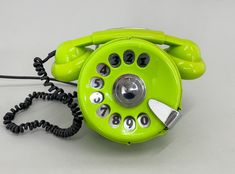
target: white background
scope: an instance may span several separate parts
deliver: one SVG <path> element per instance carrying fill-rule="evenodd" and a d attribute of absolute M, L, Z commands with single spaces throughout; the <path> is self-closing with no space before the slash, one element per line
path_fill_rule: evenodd
<path fill-rule="evenodd" d="M 200 46 L 203 57 L 207 65 L 207 72 L 202 78 L 192 81 L 183 81 L 183 117 L 174 128 L 167 135 L 142 144 L 127 146 L 111 142 L 99 136 L 84 125 L 79 133 L 71 139 L 63 139 L 57 138 L 40 130 L 18 136 L 14 135 L 7 131 L 3 125 L 0 126 L 0 173 L 4 174 L 13 173 L 97 173 L 158 173 L 165 174 L 172 173 L 187 174 L 192 173 L 235 174 L 235 104 L 234 100 L 235 96 L 235 26 L 234 22 L 235 16 L 235 1 L 201 0 L 194 1 L 190 0 L 174 1 L 158 0 L 112 0 L 73 0 L 69 1 L 55 0 L 42 0 L 38 1 L 22 0 L 0 0 L 0 74 L 25 75 L 36 75 L 32 66 L 33 56 L 45 56 L 50 51 L 56 48 L 61 42 L 87 35 L 97 30 L 119 27 L 143 27 L 163 31 L 168 34 L 193 40 Z M 35 90 L 46 91 L 40 81 L 8 80 L 0 79 L 0 112 L 2 116 L 13 106 L 23 100 L 27 94 Z M 45 102 L 38 101 L 26 112 L 17 115 L 16 122 L 38 119 L 46 119 L 62 126 L 68 126 L 72 118 L 67 108 L 59 103 Z M 69 91 L 77 90 L 72 87 L 61 85 Z M 49 72 L 52 61 L 46 66 Z"/>

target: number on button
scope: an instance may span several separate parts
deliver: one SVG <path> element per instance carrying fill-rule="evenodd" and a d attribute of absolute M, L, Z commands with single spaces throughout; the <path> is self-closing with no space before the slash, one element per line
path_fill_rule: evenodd
<path fill-rule="evenodd" d="M 110 112 L 110 107 L 108 105 L 104 104 L 102 105 L 98 108 L 96 112 L 98 116 L 99 115 L 100 117 L 104 117 L 107 116 Z"/>
<path fill-rule="evenodd" d="M 138 122 L 141 127 L 145 128 L 149 126 L 150 124 L 150 120 L 147 114 L 143 113 L 139 115 L 138 118 Z"/>
<path fill-rule="evenodd" d="M 148 64 L 150 60 L 149 55 L 145 53 L 141 53 L 143 54 L 139 55 L 137 62 L 137 64 L 141 67 L 146 67 Z"/>
<path fill-rule="evenodd" d="M 134 118 L 130 116 L 128 116 L 124 121 L 124 128 L 128 131 L 133 131 L 134 130 L 136 125 L 135 122 Z"/>
<path fill-rule="evenodd" d="M 133 51 L 131 50 L 126 50 L 124 53 L 124 57 L 123 58 L 125 63 L 128 64 L 132 64 L 133 63 L 135 59 L 135 55 Z"/>
<path fill-rule="evenodd" d="M 95 92 L 91 94 L 90 97 L 90 101 L 95 104 L 100 103 L 102 102 L 104 98 L 103 99 L 103 94 L 99 92 Z"/>
<path fill-rule="evenodd" d="M 121 117 L 120 114 L 116 113 L 114 114 L 110 117 L 109 123 L 111 127 L 116 128 L 120 125 L 121 121 Z"/>
<path fill-rule="evenodd" d="M 104 83 L 104 82 L 101 78 L 97 78 L 95 77 L 91 79 L 90 84 L 93 88 L 97 89 L 101 89 L 103 87 Z"/>
<path fill-rule="evenodd" d="M 109 67 L 105 64 L 101 63 L 103 64 L 99 64 L 97 67 L 97 71 L 100 75 L 105 76 L 109 75 L 110 71 Z"/>
<path fill-rule="evenodd" d="M 112 53 L 109 57 L 109 63 L 110 63 L 112 67 L 116 68 L 116 67 L 120 66 L 121 62 L 120 58 L 118 54 L 113 53 L 113 55 Z"/>

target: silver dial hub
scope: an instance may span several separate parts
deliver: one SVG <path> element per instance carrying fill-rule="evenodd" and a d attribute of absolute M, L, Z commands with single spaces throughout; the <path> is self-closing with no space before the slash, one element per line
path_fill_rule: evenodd
<path fill-rule="evenodd" d="M 126 107 L 132 107 L 136 106 L 141 103 L 144 99 L 146 92 L 145 86 L 143 81 L 137 76 L 132 74 L 126 74 L 124 75 L 119 77 L 114 84 L 113 89 L 113 94 L 116 100 L 122 105 Z"/>

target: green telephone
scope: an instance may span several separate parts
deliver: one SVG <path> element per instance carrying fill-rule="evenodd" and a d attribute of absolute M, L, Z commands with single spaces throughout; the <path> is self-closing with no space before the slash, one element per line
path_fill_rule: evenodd
<path fill-rule="evenodd" d="M 179 118 L 182 100 L 182 88 L 181 79 L 194 79 L 200 77 L 205 71 L 205 65 L 201 57 L 199 48 L 196 44 L 189 40 L 182 39 L 167 35 L 162 32 L 143 29 L 113 29 L 109 30 L 96 32 L 91 35 L 62 43 L 56 50 L 55 55 L 55 60 L 52 66 L 52 73 L 55 78 L 60 81 L 67 82 L 78 80 L 77 92 L 78 94 L 78 103 L 83 115 L 86 125 L 101 135 L 113 141 L 126 144 L 143 142 L 163 134 L 174 125 Z M 158 45 L 168 45 L 168 48 L 163 49 Z M 92 45 L 97 45 L 96 49 L 89 48 Z M 8 128 L 17 130 L 21 128 Z"/>
<path fill-rule="evenodd" d="M 78 80 L 78 102 L 82 110 L 85 122 L 89 127 L 108 139 L 122 143 L 136 143 L 148 140 L 158 135 L 164 134 L 169 127 L 178 119 L 179 115 L 178 110 L 181 109 L 182 91 L 181 79 L 194 79 L 199 77 L 205 72 L 205 65 L 201 57 L 199 49 L 197 45 L 191 41 L 178 38 L 166 35 L 162 32 L 142 29 L 112 29 L 110 30 L 96 32 L 89 36 L 70 41 L 64 42 L 57 48 L 56 53 L 55 61 L 52 67 L 52 73 L 55 78 L 62 81 L 69 81 Z M 85 48 L 90 45 L 100 45 L 100 47 L 94 51 L 89 48 Z M 163 50 L 157 44 L 169 45 L 169 48 Z"/>

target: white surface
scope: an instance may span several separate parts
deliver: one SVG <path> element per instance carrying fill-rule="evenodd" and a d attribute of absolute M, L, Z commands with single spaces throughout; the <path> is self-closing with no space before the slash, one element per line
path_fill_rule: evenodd
<path fill-rule="evenodd" d="M 66 140 L 55 137 L 41 130 L 19 136 L 11 135 L 2 124 L 0 128 L 0 173 L 4 174 L 13 173 L 97 173 L 159 173 L 163 174 L 172 173 L 187 174 L 191 173 L 235 174 L 235 140 L 234 136 L 235 130 L 235 91 L 235 57 L 235 26 L 234 22 L 235 12 L 235 1 L 215 1 L 198 0 L 166 1 L 146 0 L 142 1 L 132 0 L 122 0 L 114 1 L 108 0 L 92 1 L 88 0 L 80 1 L 76 0 L 68 1 L 57 0 L 25 1 L 0 0 L 0 53 L 1 59 L 0 74 L 35 75 L 32 65 L 33 56 L 44 56 L 63 41 L 83 36 L 94 31 L 123 26 L 144 27 L 163 31 L 169 34 L 191 39 L 199 44 L 207 66 L 207 72 L 203 77 L 197 80 L 183 82 L 183 117 L 167 135 L 142 144 L 127 146 L 114 143 L 107 140 L 87 129 L 84 124 L 80 132 L 75 137 Z M 34 90 L 46 90 L 39 81 L 28 81 L 6 80 L 0 79 L 0 112 L 2 116 L 13 106 L 24 99 L 26 95 Z M 66 107 L 56 103 L 46 103 L 39 101 L 26 112 L 18 115 L 16 121 L 24 121 L 44 118 L 60 125 L 68 126 L 72 118 Z M 67 90 L 74 90 L 68 86 Z M 47 66 L 49 70 L 51 62 Z"/>

